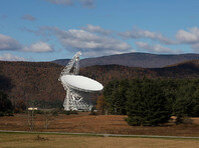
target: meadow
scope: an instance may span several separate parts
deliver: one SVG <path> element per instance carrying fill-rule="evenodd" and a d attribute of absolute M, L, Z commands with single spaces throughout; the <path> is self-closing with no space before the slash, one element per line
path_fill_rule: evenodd
<path fill-rule="evenodd" d="M 24 147 L 33 148 L 39 147 L 44 148 L 55 147 L 59 148 L 60 147 L 81 148 L 85 147 L 90 148 L 96 147 L 94 148 L 104 148 L 109 147 L 107 148 L 113 147 L 115 148 L 120 147 L 124 147 L 128 148 L 129 147 L 134 148 L 138 147 L 140 148 L 144 147 L 151 148 L 161 148 L 159 147 L 175 148 L 179 147 L 183 148 L 187 148 L 191 146 L 193 148 L 197 148 L 199 144 L 199 140 L 187 139 L 175 139 L 153 138 L 136 138 L 128 137 L 130 138 L 124 137 L 110 137 L 90 136 L 70 135 L 48 134 L 39 134 L 15 133 L 0 133 L 0 147 L 2 148 L 15 147 L 26 148 Z"/>
<path fill-rule="evenodd" d="M 46 119 L 45 115 L 39 114 L 34 115 L 34 127 L 32 131 L 43 132 L 47 131 L 48 132 L 59 132 L 82 133 L 97 133 L 110 134 L 145 135 L 151 135 L 174 136 L 180 136 L 199 137 L 199 118 L 193 118 L 187 119 L 187 123 L 177 125 L 171 120 L 170 122 L 160 126 L 132 126 L 128 125 L 124 118 L 128 117 L 124 115 L 91 115 L 87 112 L 80 112 L 77 114 L 66 115 L 64 114 L 60 114 L 57 116 L 52 115 L 48 117 L 48 128 L 45 127 Z M 0 117 L 0 130 L 28 131 L 30 131 L 27 118 L 27 114 L 16 114 L 13 116 L 8 116 Z"/>

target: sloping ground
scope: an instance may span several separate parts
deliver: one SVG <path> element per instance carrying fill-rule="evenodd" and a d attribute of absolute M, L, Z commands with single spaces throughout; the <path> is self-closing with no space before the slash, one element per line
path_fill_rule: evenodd
<path fill-rule="evenodd" d="M 53 131 L 68 132 L 81 133 L 79 132 L 88 133 L 98 133 L 121 134 L 144 135 L 153 135 L 176 136 L 184 136 L 199 137 L 199 118 L 193 118 L 193 124 L 187 124 L 177 125 L 177 126 L 172 123 L 167 124 L 163 126 L 152 127 L 130 126 L 125 122 L 126 116 L 118 115 L 100 115 L 98 116 L 88 115 L 88 113 L 81 113 L 77 115 L 67 115 L 51 116 L 49 122 L 49 129 L 44 129 L 45 121 L 44 115 L 37 115 L 35 119 L 35 131 Z M 29 130 L 28 125 L 27 118 L 27 114 L 18 114 L 13 117 L 0 117 L 0 130 Z"/>

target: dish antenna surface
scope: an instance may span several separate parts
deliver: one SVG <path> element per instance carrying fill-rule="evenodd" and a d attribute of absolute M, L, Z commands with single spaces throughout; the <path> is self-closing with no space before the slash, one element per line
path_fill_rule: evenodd
<path fill-rule="evenodd" d="M 102 90 L 103 89 L 103 85 L 100 83 L 90 78 L 79 75 L 79 57 L 81 54 L 81 52 L 77 52 L 73 57 L 62 71 L 58 80 L 61 81 L 61 82 L 63 86 L 66 91 L 66 96 L 63 104 L 64 110 L 91 110 L 91 109 L 93 106 L 91 102 L 92 101 L 89 101 L 88 97 L 91 92 L 97 92 Z"/>

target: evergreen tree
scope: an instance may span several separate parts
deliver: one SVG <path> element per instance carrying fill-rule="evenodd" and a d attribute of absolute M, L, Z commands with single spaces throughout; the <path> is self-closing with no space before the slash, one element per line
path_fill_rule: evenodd
<path fill-rule="evenodd" d="M 127 95 L 128 100 L 127 103 L 127 112 L 128 116 L 127 121 L 130 125 L 134 125 L 138 126 L 139 125 L 150 126 L 168 122 L 168 121 L 170 117 L 170 112 L 168 109 L 168 100 L 167 100 L 163 91 L 159 84 L 155 81 L 151 80 L 144 80 L 142 81 L 135 81 L 131 84 L 131 88 L 128 90 Z"/>
<path fill-rule="evenodd" d="M 178 91 L 176 95 L 176 99 L 173 106 L 174 114 L 177 118 L 176 122 L 177 124 L 183 122 L 183 118 L 189 116 L 197 116 L 197 115 L 199 112 L 199 91 L 198 82 L 194 80 L 189 80 L 185 81 L 186 80 L 182 81 L 180 86 L 179 87 Z"/>
<path fill-rule="evenodd" d="M 11 101 L 9 100 L 7 94 L 6 94 L 2 91 L 0 91 L 0 112 L 4 113 L 7 112 L 11 111 L 13 108 Z"/>
<path fill-rule="evenodd" d="M 113 81 L 108 84 L 105 88 L 103 93 L 105 98 L 106 103 L 109 113 L 114 114 L 122 115 L 126 114 L 126 103 L 127 99 L 126 96 L 126 92 L 128 89 L 129 83 L 128 85 L 128 80 L 123 80 L 121 81 Z"/>

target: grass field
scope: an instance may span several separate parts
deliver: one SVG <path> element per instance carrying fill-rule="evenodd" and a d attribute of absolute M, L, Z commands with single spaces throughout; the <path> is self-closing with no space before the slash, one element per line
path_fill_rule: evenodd
<path fill-rule="evenodd" d="M 3 148 L 13 147 L 26 148 L 45 148 L 54 147 L 58 148 L 62 147 L 77 148 L 107 148 L 112 148 L 110 147 L 119 148 L 119 147 L 126 148 L 159 148 L 163 147 L 170 148 L 198 148 L 199 144 L 199 140 L 185 139 L 172 139 L 144 138 L 136 138 L 128 137 L 130 138 L 118 137 L 105 137 L 89 136 L 69 135 L 47 134 L 43 134 L 37 135 L 39 134 L 7 133 L 0 133 L 0 147 Z"/>
<path fill-rule="evenodd" d="M 199 118 L 193 118 L 193 124 L 188 124 L 176 125 L 172 123 L 166 124 L 162 126 L 152 127 L 130 126 L 125 121 L 126 116 L 118 115 L 99 115 L 97 116 L 89 115 L 85 111 L 76 115 L 65 115 L 61 114 L 58 116 L 54 116 L 50 117 L 48 129 L 44 128 L 44 115 L 36 115 L 34 120 L 35 124 L 34 131 L 47 131 L 60 132 L 83 133 L 97 133 L 120 134 L 143 135 L 154 135 L 175 136 L 184 136 L 199 137 Z M 0 130 L 9 130 L 28 131 L 29 129 L 27 119 L 27 114 L 15 114 L 15 116 L 7 117 L 0 117 Z"/>

